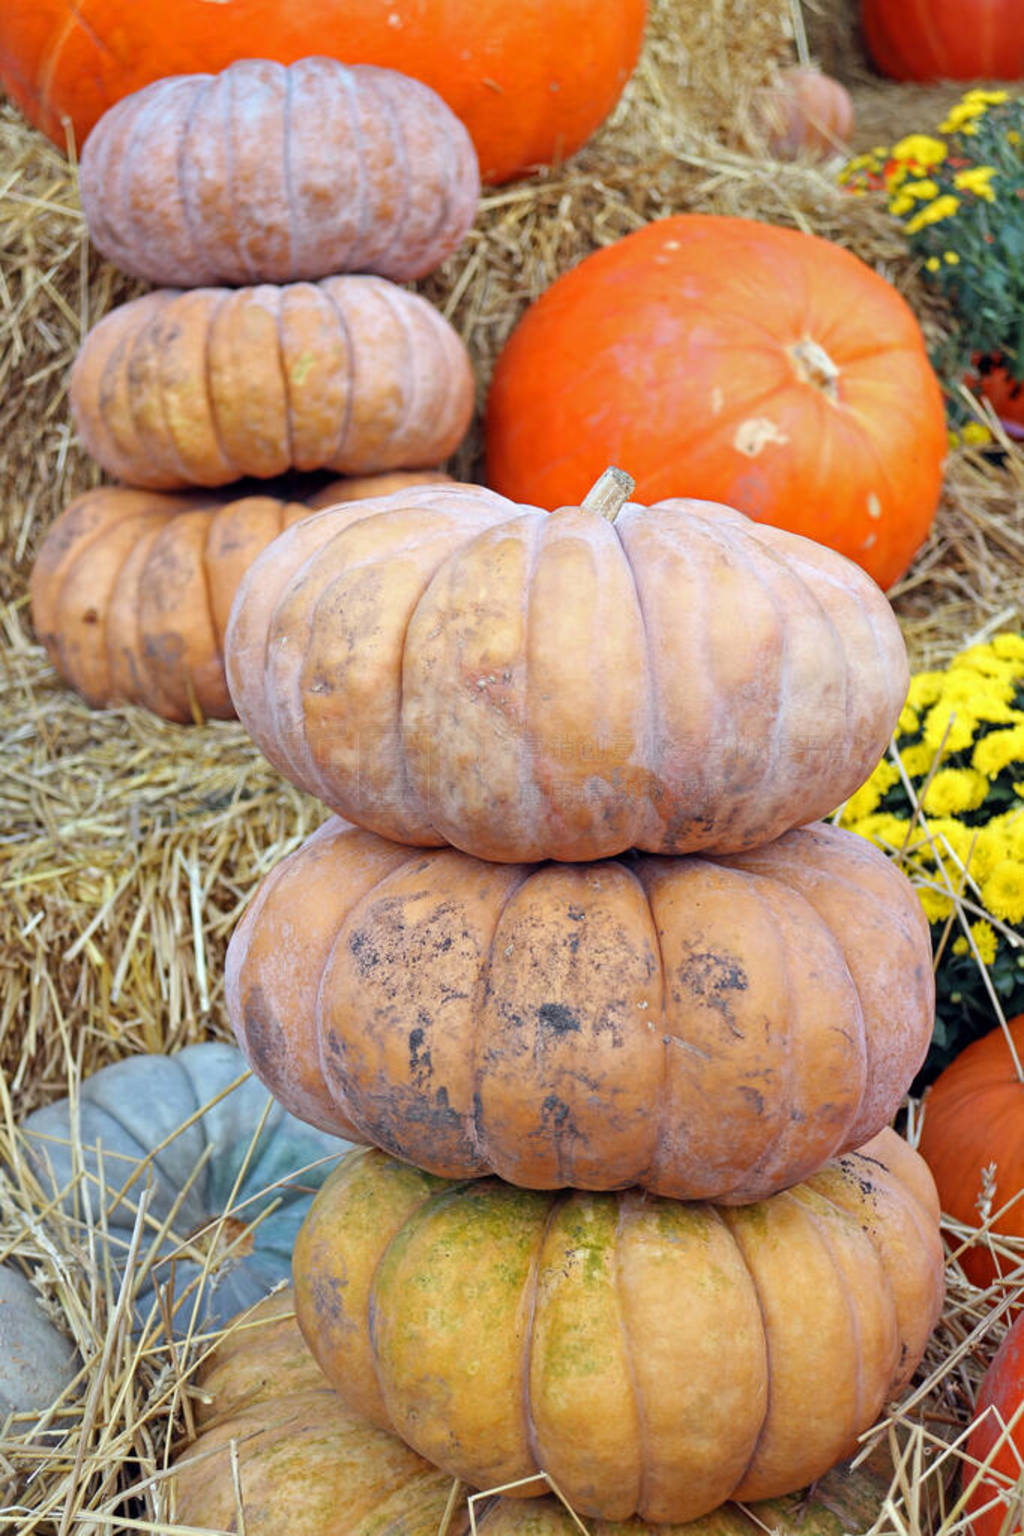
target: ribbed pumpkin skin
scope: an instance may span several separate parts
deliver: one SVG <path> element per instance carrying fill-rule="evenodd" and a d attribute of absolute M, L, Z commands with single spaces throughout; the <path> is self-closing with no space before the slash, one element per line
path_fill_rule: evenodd
<path fill-rule="evenodd" d="M 860 564 L 885 588 L 903 574 L 928 531 L 937 506 L 947 439 L 942 398 L 916 318 L 895 289 L 852 254 L 823 239 L 745 219 L 683 214 L 656 222 L 591 255 L 552 284 L 526 312 L 498 359 L 486 408 L 487 483 L 512 498 L 549 507 L 579 499 L 608 462 L 627 468 L 637 482 L 637 500 L 650 502 L 681 495 L 705 497 L 829 545 Z"/>
<path fill-rule="evenodd" d="M 6 0 L 0 11 L 0 82 L 33 123 L 64 147 L 62 114 L 71 117 L 79 146 L 102 113 L 120 98 L 162 76 L 220 70 L 248 52 L 288 64 L 314 52 L 356 63 L 395 68 L 432 86 L 467 127 L 476 145 L 483 176 L 497 182 L 575 152 L 613 108 L 637 60 L 646 14 L 645 0 L 466 0 L 221 0 L 75 0 Z"/>
<path fill-rule="evenodd" d="M 172 490 L 191 485 L 219 486 L 248 475 L 267 478 L 297 470 L 330 469 L 349 476 L 436 464 L 455 449 L 467 429 L 473 410 L 474 382 L 467 351 L 454 329 L 422 298 L 375 276 L 345 275 L 314 284 L 266 285 L 237 289 L 157 290 L 112 310 L 88 333 L 71 370 L 71 411 L 84 447 L 110 474 L 135 486 Z"/>
<path fill-rule="evenodd" d="M 781 72 L 777 86 L 763 90 L 755 104 L 771 152 L 781 159 L 793 159 L 802 154 L 826 156 L 842 152 L 852 136 L 855 118 L 851 95 L 840 82 L 814 69 L 795 67 Z"/>
<path fill-rule="evenodd" d="M 996 1352 L 983 1379 L 977 1400 L 974 1426 L 968 1439 L 962 1479 L 965 1489 L 976 1474 L 977 1464 L 990 1460 L 991 1475 L 985 1476 L 966 1502 L 973 1536 L 999 1536 L 1011 1505 L 1015 1511 L 1015 1518 L 1009 1526 L 1010 1536 L 1016 1536 L 1024 1524 L 1024 1513 L 1021 1506 L 1021 1464 L 1024 1457 L 1024 1421 L 1021 1417 L 1021 1405 L 1024 1401 L 1024 1316 L 1018 1316 Z M 1003 1429 L 1016 1419 L 1014 1427 L 1004 1440 Z M 1004 1442 L 997 1451 L 994 1447 L 1001 1438 Z"/>
<path fill-rule="evenodd" d="M 268 60 L 241 60 L 218 75 L 195 75 L 159 80 L 117 103 L 100 119 L 81 156 L 80 192 L 91 240 L 120 269 L 155 283 L 178 287 L 283 283 L 343 272 L 370 272 L 401 282 L 424 276 L 456 249 L 473 221 L 480 186 L 476 155 L 465 128 L 431 89 L 401 74 L 368 66 L 346 67 L 334 59 L 311 57 L 286 68 Z"/>
<path fill-rule="evenodd" d="M 168 719 L 183 722 L 193 720 L 196 710 L 205 718 L 235 718 L 222 663 L 224 637 L 234 593 L 247 566 L 284 528 L 310 514 L 310 507 L 386 494 L 407 483 L 446 477 L 425 472 L 398 473 L 331 483 L 305 504 L 257 494 L 235 499 L 200 492 L 177 495 L 104 485 L 75 499 L 51 527 L 40 548 L 30 579 L 32 623 L 56 671 L 95 707 L 137 703 Z"/>
<path fill-rule="evenodd" d="M 494 1181 L 449 1185 L 376 1151 L 354 1152 L 335 1170 L 311 1208 L 295 1244 L 293 1267 L 298 1323 L 325 1374 L 350 1406 L 397 1433 L 429 1460 L 478 1487 L 492 1487 L 545 1469 L 578 1513 L 607 1519 L 692 1520 L 730 1497 L 760 1499 L 802 1487 L 848 1453 L 886 1401 L 909 1382 L 942 1304 L 943 1272 L 935 1191 L 923 1162 L 888 1129 L 862 1149 L 828 1164 L 806 1182 L 763 1202 L 733 1208 L 665 1201 L 636 1190 L 612 1194 L 539 1194 Z M 546 1491 L 541 1483 L 521 1490 L 526 1497 Z"/>
<path fill-rule="evenodd" d="M 283 774 L 354 823 L 403 843 L 433 847 L 446 841 L 482 859 L 509 862 L 595 859 L 636 847 L 652 852 L 740 851 L 830 812 L 867 777 L 885 750 L 908 687 L 905 647 L 889 605 L 864 573 L 829 551 L 711 504 L 679 501 L 650 508 L 627 505 L 613 523 L 579 506 L 549 514 L 516 506 L 482 489 L 453 486 L 392 498 L 388 507 L 335 509 L 296 526 L 249 569 L 236 598 L 226 644 L 226 671 L 237 712 L 258 745 Z"/>
<path fill-rule="evenodd" d="M 487 865 L 451 850 L 422 855 L 334 821 L 328 822 L 267 877 L 231 939 L 226 964 L 226 1001 L 231 1024 L 253 1069 L 281 1104 L 325 1129 L 377 1146 L 434 1174 L 465 1179 L 493 1173 L 521 1187 L 613 1189 L 635 1184 L 672 1198 L 744 1202 L 764 1197 L 814 1172 L 831 1155 L 860 1145 L 890 1121 L 927 1049 L 934 1019 L 929 930 L 916 893 L 896 867 L 866 841 L 827 825 L 793 831 L 765 849 L 723 860 L 641 857 L 589 865 Z"/>
<path fill-rule="evenodd" d="M 373 1426 L 344 1407 L 305 1348 L 293 1317 L 291 1291 L 279 1292 L 233 1321 L 240 1326 L 220 1340 L 195 1377 L 204 1395 L 193 1400 L 199 1436 L 175 1461 L 172 1477 L 176 1523 L 209 1530 L 231 1530 L 237 1519 L 238 1502 L 231 1460 L 235 1456 L 248 1536 L 332 1536 L 437 1536 L 451 1487 L 451 1479 L 426 1463 L 391 1434 Z M 463 1508 L 449 1529 L 458 1536 L 468 1527 Z"/>
<path fill-rule="evenodd" d="M 983 1170 L 995 1164 L 994 1187 L 990 1209 L 992 1216 L 1024 1186 L 1024 1088 L 1002 1029 L 998 1027 L 963 1050 L 932 1084 L 926 1096 L 919 1150 L 933 1172 L 943 1210 L 956 1219 L 974 1227 L 982 1222 L 978 1202 L 983 1198 Z M 964 1272 L 976 1285 L 987 1287 L 1003 1272 L 1016 1267 L 1010 1259 L 996 1258 L 983 1239 L 959 1256 Z M 993 1222 L 993 1231 L 1024 1239 L 1024 1196 Z M 1018 1060 L 1024 1065 L 1024 1014 L 1008 1022 Z"/>
<path fill-rule="evenodd" d="M 861 0 L 861 26 L 870 57 L 881 73 L 898 80 L 928 82 L 943 80 L 1001 79 L 1012 80 L 1024 78 L 1024 12 L 1018 0 Z"/>

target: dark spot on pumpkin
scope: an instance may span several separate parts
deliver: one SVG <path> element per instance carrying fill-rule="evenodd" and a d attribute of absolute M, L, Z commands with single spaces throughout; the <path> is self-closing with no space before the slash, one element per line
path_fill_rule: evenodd
<path fill-rule="evenodd" d="M 723 1021 L 735 1036 L 742 1038 L 742 1032 L 736 1024 L 733 1008 L 733 995 L 748 990 L 749 980 L 744 968 L 733 959 L 707 951 L 690 951 L 677 973 L 678 980 L 686 991 L 720 1014 Z"/>
<path fill-rule="evenodd" d="M 99 622 L 99 616 L 98 611 L 94 608 L 88 608 L 83 615 L 83 622 L 90 625 L 93 625 Z"/>
<path fill-rule="evenodd" d="M 279 1063 L 287 1055 L 285 1034 L 274 1017 L 263 988 L 257 984 L 246 995 L 243 1012 L 246 1055 L 257 1076 L 264 1082 L 274 1079 Z"/>
<path fill-rule="evenodd" d="M 360 976 L 367 976 L 380 962 L 380 954 L 370 937 L 365 931 L 358 930 L 349 937 L 348 948 L 356 963 Z"/>
<path fill-rule="evenodd" d="M 428 1016 L 421 1010 L 419 1014 L 420 1023 L 410 1031 L 408 1037 L 410 1073 L 415 1087 L 421 1091 L 426 1091 L 433 1070 L 430 1046 L 424 1047 L 431 1021 Z"/>
<path fill-rule="evenodd" d="M 575 922 L 583 921 L 586 917 L 586 913 L 585 909 L 575 904 L 569 904 L 567 911 L 567 915 L 569 919 Z"/>
<path fill-rule="evenodd" d="M 753 1108 L 755 1113 L 759 1116 L 764 1113 L 764 1100 L 763 1096 L 759 1091 L 748 1085 L 740 1085 L 740 1092 L 747 1100 Z"/>
<path fill-rule="evenodd" d="M 581 1025 L 577 1015 L 565 1005 L 560 1003 L 547 1003 L 540 1006 L 536 1013 L 540 1024 L 558 1034 L 580 1031 Z"/>

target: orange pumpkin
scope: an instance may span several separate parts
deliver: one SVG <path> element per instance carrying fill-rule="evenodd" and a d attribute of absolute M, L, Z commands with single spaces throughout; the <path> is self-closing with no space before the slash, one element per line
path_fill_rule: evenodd
<path fill-rule="evenodd" d="M 146 489 L 176 489 L 191 485 L 219 486 L 248 475 L 271 478 L 291 470 L 329 469 L 351 475 L 434 465 L 454 450 L 467 430 L 473 409 L 474 381 L 466 347 L 439 311 L 420 297 L 378 277 L 349 275 L 309 283 L 230 289 L 157 290 L 112 310 L 88 333 L 71 370 L 71 410 L 85 449 L 113 476 Z"/>
<path fill-rule="evenodd" d="M 723 1207 L 663 1200 L 643 1192 L 539 1194 L 493 1180 L 453 1186 L 371 1150 L 349 1153 L 318 1193 L 295 1244 L 293 1266 L 298 1323 L 321 1367 L 348 1406 L 396 1432 L 429 1461 L 482 1489 L 533 1476 L 543 1466 L 578 1513 L 620 1521 L 635 1513 L 657 1522 L 693 1520 L 729 1498 L 760 1499 L 800 1488 L 848 1454 L 886 1402 L 909 1382 L 942 1305 L 943 1269 L 934 1186 L 921 1159 L 889 1129 L 857 1152 L 846 1154 L 794 1188 L 752 1205 Z M 526 1498 L 546 1491 L 539 1480 L 518 1490 Z"/>
<path fill-rule="evenodd" d="M 305 1348 L 294 1320 L 291 1290 L 276 1293 L 236 1319 L 197 1372 L 193 1411 L 199 1436 L 175 1457 L 171 1480 L 175 1524 L 212 1531 L 234 1529 L 241 1502 L 246 1536 L 332 1536 L 382 1536 L 437 1536 L 451 1489 L 451 1479 L 423 1461 L 396 1438 L 349 1411 L 331 1389 Z M 468 1525 L 463 1507 L 449 1529 L 452 1536 L 462 1536 Z"/>
<path fill-rule="evenodd" d="M 327 1131 L 374 1144 L 430 1172 L 457 1179 L 495 1173 L 520 1187 L 610 1189 L 636 1184 L 671 1198 L 744 1202 L 762 1198 L 814 1172 L 830 1155 L 862 1144 L 893 1116 L 931 1041 L 934 995 L 929 930 L 915 890 L 888 859 L 865 840 L 826 825 L 800 829 L 755 852 L 723 859 L 636 857 L 590 865 L 487 865 L 455 851 L 419 854 L 332 820 L 269 874 L 232 938 L 226 962 L 227 1012 L 246 1056 L 275 1099 Z"/>
<path fill-rule="evenodd" d="M 356 824 L 405 844 L 433 846 L 446 842 L 486 860 L 593 859 L 635 848 L 664 853 L 750 849 L 829 812 L 866 778 L 886 748 L 908 686 L 905 647 L 890 607 L 864 573 L 832 552 L 719 506 L 683 501 L 622 508 L 623 491 L 547 515 L 474 487 L 428 488 L 366 509 L 335 509 L 294 527 L 251 566 L 239 589 L 226 641 L 226 671 L 237 712 L 258 745 L 283 774 Z"/>
<path fill-rule="evenodd" d="M 944 1212 L 967 1225 L 980 1226 L 983 1206 L 988 1208 L 994 1232 L 1024 1240 L 1024 1014 L 1009 1022 L 1008 1031 L 1013 1050 L 1000 1027 L 967 1046 L 937 1078 L 926 1094 L 919 1147 L 934 1176 Z M 985 1287 L 1024 1263 L 1024 1244 L 1017 1263 L 995 1254 L 983 1235 L 960 1256 L 964 1272 L 975 1284 Z M 1012 1199 L 1009 1208 L 999 1216 L 1000 1209 Z"/>
<path fill-rule="evenodd" d="M 898 80 L 928 82 L 947 80 L 995 79 L 1024 79 L 1024 13 L 1019 0 L 861 0 L 861 27 L 869 55 L 881 73 Z"/>
<path fill-rule="evenodd" d="M 782 71 L 776 83 L 760 92 L 754 102 L 755 120 L 772 154 L 785 161 L 802 155 L 821 157 L 844 152 L 854 131 L 855 113 L 851 95 L 839 81 L 813 68 L 794 67 Z"/>
<path fill-rule="evenodd" d="M 430 85 L 469 128 L 485 180 L 502 181 L 575 152 L 609 113 L 625 85 L 639 53 L 646 11 L 645 0 L 419 0 L 235 0 L 214 5 L 207 0 L 5 0 L 0 9 L 0 83 L 31 120 L 60 145 L 66 143 L 62 117 L 69 117 L 79 146 L 103 112 L 122 97 L 160 77 L 218 70 L 252 53 L 287 64 L 315 52 L 356 63 L 394 68 Z"/>
<path fill-rule="evenodd" d="M 976 1405 L 974 1421 L 967 1443 L 962 1479 L 967 1496 L 966 1507 L 973 1536 L 1019 1536 L 1024 1526 L 1024 1318 L 1019 1315 L 1000 1345 L 983 1378 Z M 985 1469 L 978 1478 L 978 1470 L 983 1464 Z"/>
<path fill-rule="evenodd" d="M 106 485 L 76 498 L 50 528 L 36 558 L 30 581 L 32 624 L 59 674 L 97 708 L 134 702 L 172 721 L 235 717 L 222 665 L 224 637 L 233 596 L 249 562 L 285 528 L 310 514 L 311 508 L 388 494 L 405 484 L 447 480 L 444 475 L 422 471 L 334 481 L 302 503 L 259 494 L 237 497 L 196 492 L 174 495 Z"/>
<path fill-rule="evenodd" d="M 399 282 L 424 276 L 453 252 L 472 223 L 480 185 L 475 153 L 465 128 L 432 90 L 401 74 L 368 66 L 345 67 L 333 59 L 312 56 L 287 68 L 266 60 L 242 60 L 217 75 L 192 75 L 159 80 L 115 104 L 98 123 L 81 156 L 80 198 L 93 244 L 121 269 L 155 283 L 186 287 L 316 279 L 337 272 L 374 272 Z"/>
<path fill-rule="evenodd" d="M 1010 372 L 1002 355 L 997 353 L 974 359 L 977 373 L 968 377 L 967 384 L 990 403 L 1011 438 L 1024 439 L 1024 383 Z M 1015 364 L 1015 372 L 1020 372 L 1020 366 Z"/>
<path fill-rule="evenodd" d="M 942 397 L 919 325 L 897 290 L 852 254 L 820 238 L 744 219 L 685 214 L 656 222 L 593 254 L 555 282 L 527 311 L 498 359 L 486 411 L 488 483 L 503 495 L 549 507 L 577 499 L 608 461 L 628 467 L 645 502 L 681 495 L 707 497 L 829 545 L 859 563 L 885 588 L 903 574 L 928 531 L 938 503 L 947 438 Z"/>

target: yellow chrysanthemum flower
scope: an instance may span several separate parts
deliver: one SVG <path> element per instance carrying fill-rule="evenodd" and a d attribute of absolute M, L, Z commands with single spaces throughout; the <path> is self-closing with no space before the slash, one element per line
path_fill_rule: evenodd
<path fill-rule="evenodd" d="M 936 749 L 925 742 L 919 742 L 908 745 L 901 750 L 900 757 L 907 775 L 913 780 L 920 780 L 926 777 L 936 759 Z"/>
<path fill-rule="evenodd" d="M 883 796 L 899 779 L 899 771 L 889 759 L 883 759 L 877 766 L 868 780 L 855 791 L 849 798 L 844 809 L 844 822 L 857 822 L 872 814 L 877 808 Z"/>
<path fill-rule="evenodd" d="M 943 140 L 923 134 L 911 134 L 899 141 L 890 151 L 891 158 L 899 162 L 911 163 L 923 169 L 928 169 L 945 161 L 947 146 Z"/>
<path fill-rule="evenodd" d="M 973 119 L 985 115 L 987 104 L 980 100 L 973 100 L 966 97 L 952 107 L 946 118 L 939 126 L 939 131 L 943 133 L 967 132 L 976 131 L 973 125 Z"/>
<path fill-rule="evenodd" d="M 927 271 L 935 272 L 939 270 L 941 265 L 939 258 L 934 256 L 928 258 L 925 262 L 925 267 Z"/>
<path fill-rule="evenodd" d="M 960 437 L 965 445 L 977 445 L 986 444 L 994 440 L 992 431 L 982 423 L 973 421 L 964 424 Z"/>
<path fill-rule="evenodd" d="M 915 709 L 920 710 L 934 703 L 940 698 L 945 680 L 945 673 L 940 670 L 918 672 L 911 677 L 907 695 L 906 703 Z"/>
<path fill-rule="evenodd" d="M 942 851 L 945 844 L 951 849 L 958 871 L 967 864 L 975 842 L 975 829 L 968 827 L 953 817 L 929 817 L 927 824 L 927 831 L 931 838 L 932 844 Z"/>
<path fill-rule="evenodd" d="M 997 657 L 1018 661 L 1024 665 L 1024 634 L 1006 632 L 995 636 L 990 643 L 990 648 Z"/>
<path fill-rule="evenodd" d="M 1017 860 L 1005 859 L 997 864 L 981 887 L 981 896 L 984 907 L 996 918 L 1010 924 L 1020 923 L 1024 916 L 1024 865 Z"/>
<path fill-rule="evenodd" d="M 1004 831 L 999 825 L 991 823 L 976 830 L 976 834 L 967 867 L 970 878 L 980 887 L 990 876 L 997 865 L 1009 856 L 1008 844 Z"/>
<path fill-rule="evenodd" d="M 930 225 L 940 222 L 954 215 L 960 206 L 960 200 L 951 194 L 944 194 L 920 209 L 905 225 L 906 233 L 913 234 Z"/>
<path fill-rule="evenodd" d="M 971 103 L 978 102 L 987 105 L 1001 104 L 1009 99 L 1009 92 L 1004 89 L 987 89 L 983 87 L 977 87 L 965 92 L 962 101 Z"/>
<path fill-rule="evenodd" d="M 978 955 L 982 963 L 987 966 L 991 965 L 995 960 L 997 948 L 997 939 L 995 931 L 990 924 L 983 919 L 970 924 L 970 931 L 975 943 Z M 962 935 L 953 944 L 953 952 L 957 955 L 964 955 L 969 952 L 970 946 L 966 937 Z"/>
<path fill-rule="evenodd" d="M 919 897 L 929 923 L 933 923 L 946 920 L 954 910 L 954 904 L 951 898 L 928 886 L 917 887 Z"/>
<path fill-rule="evenodd" d="M 1022 142 L 1022 136 L 1017 130 L 1009 129 L 1006 134 L 1006 141 L 1013 146 L 1019 146 Z"/>
<path fill-rule="evenodd" d="M 909 703 L 905 703 L 900 714 L 897 725 L 898 732 L 902 735 L 912 735 L 918 731 L 920 722 L 918 713 Z"/>
<path fill-rule="evenodd" d="M 959 265 L 961 261 L 960 254 L 952 250 L 948 250 L 943 253 L 943 260 L 948 265 Z M 986 427 L 985 430 L 990 437 L 991 435 Z M 975 425 L 981 425 L 980 423 Z"/>
<path fill-rule="evenodd" d="M 934 775 L 923 794 L 921 804 L 927 814 L 952 815 L 977 808 L 984 801 L 990 786 L 984 775 L 972 769 L 943 768 Z"/>
<path fill-rule="evenodd" d="M 994 778 L 1012 763 L 1024 763 L 1024 725 L 1018 725 L 1006 730 L 992 731 L 977 741 L 972 754 L 972 766 L 990 779 Z"/>
<path fill-rule="evenodd" d="M 1001 679 L 1024 676 L 1024 651 L 1018 656 L 1014 656 L 997 647 L 996 641 L 987 644 L 981 643 L 972 646 L 959 653 L 950 663 L 950 672 L 968 669 L 985 676 L 993 676 Z M 1021 637 L 1011 636 L 999 637 L 1015 641 Z"/>
<path fill-rule="evenodd" d="M 968 191 L 990 202 L 996 202 L 995 193 L 990 183 L 993 176 L 998 174 L 997 168 L 990 166 L 976 166 L 958 172 L 954 178 L 954 186 L 957 190 Z"/>
<path fill-rule="evenodd" d="M 941 748 L 946 752 L 957 752 L 966 750 L 973 742 L 977 722 L 973 720 L 962 702 L 943 699 L 928 711 L 924 721 L 923 734 L 924 742 L 932 749 L 933 754 Z"/>
<path fill-rule="evenodd" d="M 846 819 L 845 813 L 839 823 L 887 851 L 898 851 L 904 847 L 911 824 L 906 820 L 889 813 L 879 812 L 865 817 L 855 823 Z"/>

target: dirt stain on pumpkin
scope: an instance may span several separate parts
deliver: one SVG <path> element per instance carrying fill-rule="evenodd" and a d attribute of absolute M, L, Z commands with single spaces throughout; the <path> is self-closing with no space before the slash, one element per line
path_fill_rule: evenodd
<path fill-rule="evenodd" d="M 690 950 L 677 972 L 677 979 L 684 992 L 689 994 L 717 1012 L 733 1035 L 741 1039 L 744 1033 L 737 1024 L 733 1007 L 734 995 L 748 991 L 749 979 L 743 967 L 733 958 L 708 951 L 694 951 Z"/>
<path fill-rule="evenodd" d="M 545 1003 L 537 1009 L 538 1022 L 544 1028 L 558 1034 L 580 1031 L 582 1026 L 578 1017 L 572 1010 L 562 1003 Z"/>
<path fill-rule="evenodd" d="M 287 1055 L 285 1034 L 274 1018 L 262 986 L 254 985 L 246 996 L 243 1011 L 246 1054 L 257 1076 L 264 1081 L 276 1079 L 278 1065 Z"/>

